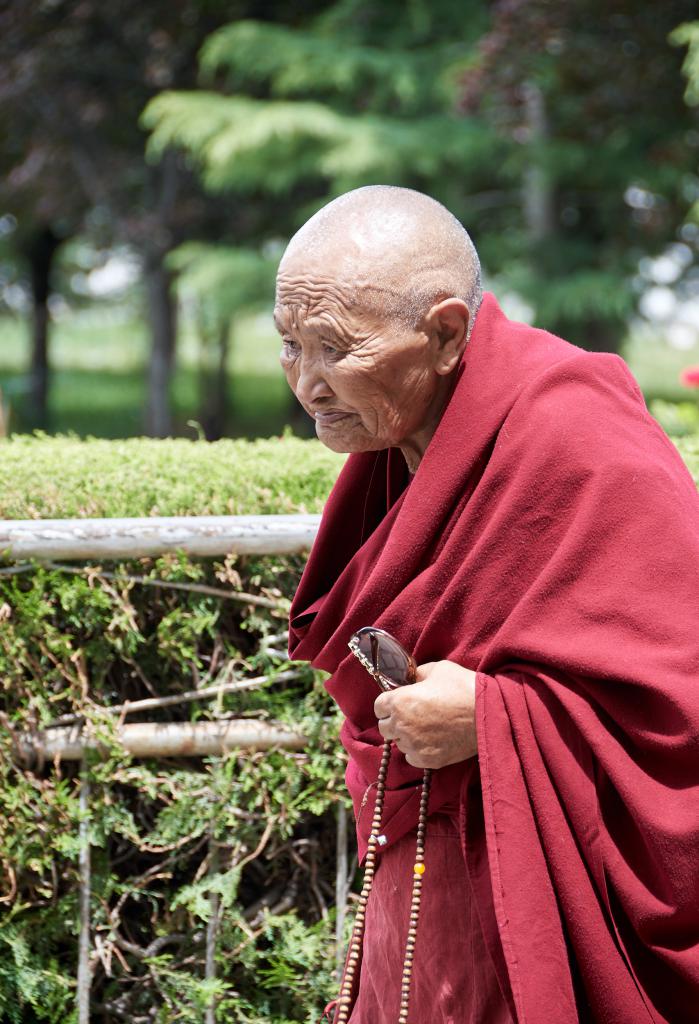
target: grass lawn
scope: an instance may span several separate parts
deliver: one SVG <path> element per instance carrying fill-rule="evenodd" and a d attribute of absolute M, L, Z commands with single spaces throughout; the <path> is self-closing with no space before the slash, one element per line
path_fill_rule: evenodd
<path fill-rule="evenodd" d="M 143 434 L 146 390 L 145 373 L 148 339 L 146 326 L 140 318 L 127 319 L 119 309 L 93 307 L 53 324 L 52 347 L 51 432 L 114 438 Z M 278 339 L 268 314 L 243 317 L 236 325 L 232 342 L 228 385 L 229 417 L 227 434 L 236 438 L 278 435 L 292 418 L 293 405 L 278 364 Z M 699 340 L 691 351 L 677 351 L 658 337 L 638 334 L 628 339 L 622 352 L 648 399 L 659 398 L 671 401 L 694 398 L 678 381 L 679 372 L 684 366 L 699 364 Z M 11 406 L 13 430 L 28 430 L 31 425 L 26 418 L 26 368 L 28 355 L 27 326 L 17 318 L 4 317 L 0 319 L 0 388 Z M 201 415 L 202 400 L 197 358 L 197 340 L 185 324 L 179 341 L 178 364 L 172 392 L 177 434 L 192 437 L 196 430 L 187 424 Z M 299 418 L 293 420 L 298 430 Z"/>
<path fill-rule="evenodd" d="M 628 339 L 622 353 L 643 391 L 647 401 L 658 398 L 668 401 L 691 401 L 697 393 L 681 385 L 679 378 L 680 371 L 689 366 L 699 365 L 699 332 L 696 344 L 690 350 L 679 350 L 663 342 L 662 338 L 653 338 L 638 334 Z"/>
<path fill-rule="evenodd" d="M 142 435 L 145 415 L 147 332 L 143 322 L 100 318 L 92 311 L 55 323 L 51 340 L 53 373 L 50 402 L 52 432 L 114 438 Z M 291 418 L 292 400 L 278 363 L 278 338 L 271 325 L 271 318 L 249 317 L 237 323 L 231 349 L 228 386 L 229 420 L 227 433 L 231 436 L 252 437 L 280 434 Z M 27 327 L 20 320 L 7 317 L 0 319 L 0 388 L 11 406 L 12 430 L 26 430 L 30 426 L 24 413 L 26 405 Z M 196 339 L 183 330 L 172 392 L 177 434 L 192 436 L 195 432 L 187 421 L 197 420 L 202 407 Z"/>

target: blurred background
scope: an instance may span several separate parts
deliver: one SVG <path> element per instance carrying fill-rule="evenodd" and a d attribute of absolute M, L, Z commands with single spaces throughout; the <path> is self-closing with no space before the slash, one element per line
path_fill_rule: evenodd
<path fill-rule="evenodd" d="M 544 326 L 587 348 L 622 353 L 666 430 L 678 434 L 699 430 L 698 375 L 679 375 L 699 362 L 699 28 L 696 0 L 580 0 L 558 5 L 546 0 L 357 0 L 265 2 L 234 0 L 8 0 L 0 12 L 0 434 L 35 430 L 98 436 L 269 436 L 284 430 L 307 431 L 280 374 L 271 315 L 275 266 L 288 238 L 320 205 L 346 190 L 369 182 L 420 188 L 443 202 L 468 228 L 482 257 L 487 281 L 511 315 Z"/>

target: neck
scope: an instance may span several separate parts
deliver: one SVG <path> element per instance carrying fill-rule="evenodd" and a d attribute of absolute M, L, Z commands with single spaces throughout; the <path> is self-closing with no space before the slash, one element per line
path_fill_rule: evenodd
<path fill-rule="evenodd" d="M 447 377 L 441 379 L 442 385 L 437 393 L 429 416 L 426 423 L 412 435 L 404 440 L 400 446 L 410 473 L 415 474 L 422 458 L 435 432 L 456 385 L 457 373 L 453 372 Z"/>
<path fill-rule="evenodd" d="M 412 442 L 405 442 L 400 447 L 411 475 L 415 474 L 428 443 L 429 439 L 424 447 Z"/>

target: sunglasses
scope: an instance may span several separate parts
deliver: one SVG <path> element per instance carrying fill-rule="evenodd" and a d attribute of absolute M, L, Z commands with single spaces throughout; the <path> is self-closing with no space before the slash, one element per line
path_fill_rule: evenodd
<path fill-rule="evenodd" d="M 417 664 L 415 660 L 394 637 L 382 629 L 368 626 L 360 629 L 352 636 L 348 644 L 349 648 L 373 678 L 382 691 L 389 691 L 406 684 L 414 683 L 416 679 Z"/>

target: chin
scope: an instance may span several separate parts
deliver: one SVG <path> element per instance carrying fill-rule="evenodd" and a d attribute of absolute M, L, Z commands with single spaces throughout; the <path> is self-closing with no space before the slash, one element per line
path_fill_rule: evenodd
<path fill-rule="evenodd" d="M 346 454 L 370 451 L 376 451 L 391 446 L 381 439 L 371 437 L 370 435 L 355 431 L 344 434 L 326 426 L 321 426 L 316 423 L 316 435 L 323 445 L 334 452 Z"/>

